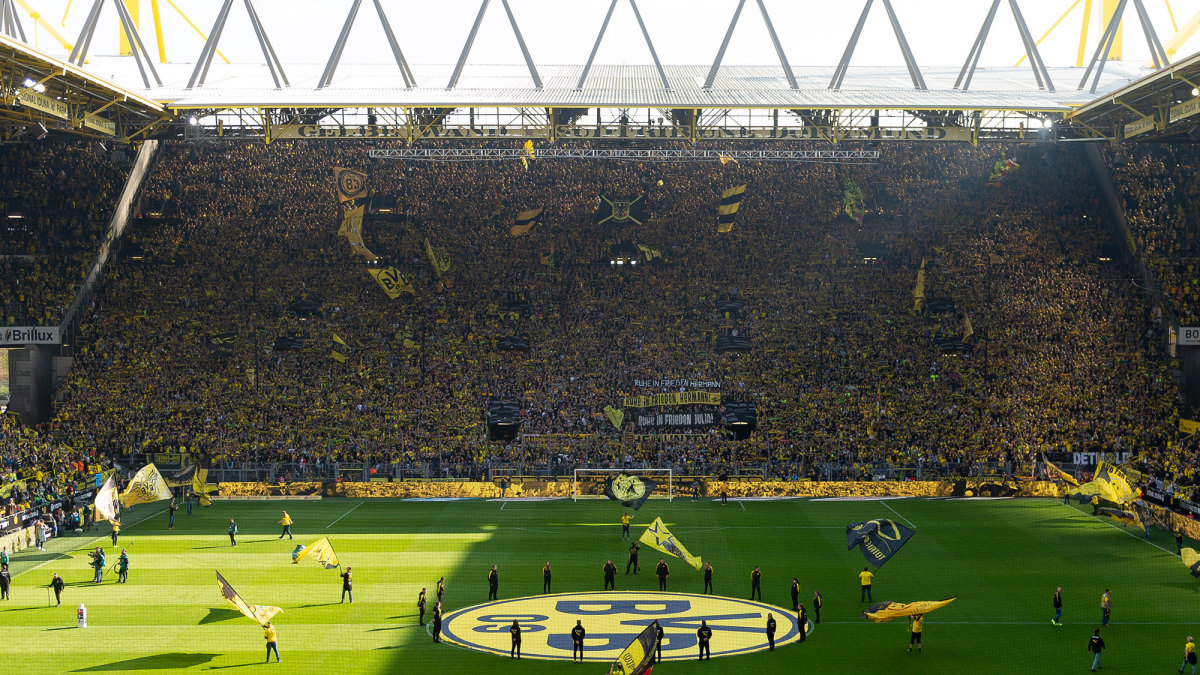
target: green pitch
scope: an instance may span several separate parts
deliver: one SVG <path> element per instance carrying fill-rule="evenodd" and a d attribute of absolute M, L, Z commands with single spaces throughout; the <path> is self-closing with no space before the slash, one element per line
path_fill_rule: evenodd
<path fill-rule="evenodd" d="M 85 553 L 103 542 L 111 565 L 119 552 L 97 531 L 53 540 L 45 553 L 26 551 L 14 556 L 11 600 L 0 602 L 0 623 L 13 671 L 24 673 L 185 671 L 349 673 L 432 672 L 442 674 L 606 672 L 601 663 L 521 660 L 432 643 L 426 627 L 417 625 L 415 601 L 421 586 L 430 589 L 429 621 L 436 579 L 446 575 L 445 612 L 486 602 L 488 568 L 499 565 L 499 599 L 541 594 L 543 562 L 553 564 L 553 592 L 599 591 L 606 558 L 617 563 L 619 591 L 657 591 L 653 570 L 659 554 L 644 547 L 641 575 L 624 575 L 628 544 L 620 538 L 620 506 L 612 502 L 427 502 L 329 500 L 313 502 L 224 502 L 177 517 L 175 529 L 167 531 L 165 511 L 143 505 L 127 515 L 119 546 L 129 547 L 132 562 L 128 584 L 116 585 L 114 572 L 93 586 Z M 716 595 L 748 599 L 752 566 L 762 566 L 764 603 L 788 608 L 790 580 L 799 577 L 805 605 L 818 588 L 825 599 L 822 621 L 806 643 L 706 662 L 668 661 L 654 668 L 655 675 L 678 673 L 880 672 L 897 673 L 1080 673 L 1091 664 L 1084 645 L 1100 621 L 1100 595 L 1112 588 L 1112 624 L 1105 631 L 1104 672 L 1158 672 L 1178 668 L 1186 635 L 1200 635 L 1196 606 L 1199 583 L 1178 560 L 1171 535 L 1157 530 L 1149 543 L 1138 530 L 1116 527 L 1052 500 L 952 501 L 905 499 L 882 502 L 648 502 L 634 522 L 634 537 L 658 515 L 693 553 L 713 562 Z M 925 620 L 925 653 L 908 653 L 905 622 L 873 624 L 861 618 L 857 573 L 865 566 L 861 552 L 845 550 L 844 525 L 877 517 L 911 523 L 918 533 L 875 577 L 874 599 L 904 601 L 959 598 Z M 264 665 L 263 631 L 223 602 L 213 572 L 218 569 L 247 602 L 281 606 L 286 612 L 275 618 L 283 664 Z M 291 564 L 291 549 L 328 535 L 343 564 L 355 568 L 355 603 L 339 604 L 340 578 L 311 561 Z M 678 560 L 671 559 L 670 591 L 701 593 L 702 576 Z M 54 571 L 68 581 L 61 607 L 48 607 L 46 585 Z M 1065 626 L 1052 626 L 1051 593 L 1063 586 Z M 294 517 L 295 541 L 277 539 L 282 508 Z M 240 524 L 239 546 L 231 548 L 225 530 L 230 516 Z M 89 610 L 89 628 L 77 630 L 75 611 L 81 601 Z"/>

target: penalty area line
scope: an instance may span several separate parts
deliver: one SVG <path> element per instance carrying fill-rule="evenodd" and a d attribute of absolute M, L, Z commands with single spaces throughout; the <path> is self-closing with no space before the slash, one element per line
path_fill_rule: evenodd
<path fill-rule="evenodd" d="M 328 525 L 327 525 L 325 529 L 329 529 L 330 528 L 350 513 L 356 509 L 364 503 L 364 501 L 360 501 L 355 505 Z"/>
<path fill-rule="evenodd" d="M 879 502 L 898 516 L 903 520 L 911 527 L 915 529 L 917 527 L 913 523 L 897 511 L 887 503 L 887 501 L 882 500 L 878 500 Z"/>
<path fill-rule="evenodd" d="M 746 510 L 744 504 L 745 503 L 741 500 L 738 500 L 739 507 L 740 506 L 741 506 L 742 510 Z"/>

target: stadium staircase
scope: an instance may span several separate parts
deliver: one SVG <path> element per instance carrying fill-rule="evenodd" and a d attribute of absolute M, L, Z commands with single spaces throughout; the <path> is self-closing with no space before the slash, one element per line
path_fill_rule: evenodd
<path fill-rule="evenodd" d="M 1094 143 L 1084 143 L 1085 159 L 1109 209 L 1118 245 L 1123 257 L 1130 267 L 1136 270 L 1149 306 L 1161 305 L 1161 288 L 1147 267 L 1132 235 L 1130 226 L 1124 208 L 1124 203 L 1116 187 L 1110 168 L 1101 151 L 1100 144 Z"/>

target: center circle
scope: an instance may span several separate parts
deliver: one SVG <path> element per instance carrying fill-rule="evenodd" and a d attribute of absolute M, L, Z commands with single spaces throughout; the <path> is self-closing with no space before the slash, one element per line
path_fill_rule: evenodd
<path fill-rule="evenodd" d="M 449 643 L 465 648 L 509 656 L 511 642 L 509 629 L 515 619 L 521 627 L 522 657 L 549 660 L 571 660 L 573 648 L 571 633 L 578 619 L 585 629 L 584 660 L 605 662 L 615 660 L 646 626 L 657 619 L 663 629 L 662 656 L 664 661 L 695 659 L 698 653 L 697 630 L 704 620 L 712 631 L 710 646 L 712 657 L 729 656 L 767 650 L 766 622 L 768 613 L 777 621 L 776 647 L 799 640 L 799 622 L 795 614 L 783 608 L 753 601 L 718 596 L 682 593 L 638 591 L 605 591 L 549 594 L 495 601 L 453 611 L 443 618 L 442 637 Z"/>

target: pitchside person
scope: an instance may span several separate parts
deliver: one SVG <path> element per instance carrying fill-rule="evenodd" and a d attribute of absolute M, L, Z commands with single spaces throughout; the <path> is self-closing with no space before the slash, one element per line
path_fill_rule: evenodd
<path fill-rule="evenodd" d="M 1196 675 L 1196 666 L 1197 662 L 1196 647 L 1192 636 L 1188 636 L 1184 648 L 1183 662 L 1178 672 L 1183 673 L 1186 666 L 1190 663 L 1192 675 Z"/>
<path fill-rule="evenodd" d="M 909 617 L 910 643 L 907 651 L 911 652 L 913 644 L 916 644 L 919 652 L 923 651 L 922 641 L 923 621 L 923 615 L 917 614 Z"/>
<path fill-rule="evenodd" d="M 497 566 L 494 564 L 488 574 L 489 591 L 488 600 L 497 600 L 498 584 L 498 573 Z"/>
<path fill-rule="evenodd" d="M 551 566 L 548 560 L 543 567 L 543 593 L 549 593 L 551 586 Z"/>
<path fill-rule="evenodd" d="M 604 590 L 615 590 L 615 579 L 617 572 L 617 568 L 610 558 L 603 567 L 604 581 Z"/>
<path fill-rule="evenodd" d="M 265 662 L 270 663 L 270 654 L 274 651 L 277 663 L 281 661 L 277 646 L 277 633 L 275 628 L 270 621 L 263 625 L 267 651 Z"/>
<path fill-rule="evenodd" d="M 630 539 L 630 528 L 631 516 L 626 512 L 621 516 L 622 530 L 622 539 Z"/>
<path fill-rule="evenodd" d="M 805 607 L 802 604 L 798 606 L 798 617 L 800 642 L 805 642 L 807 637 L 807 631 L 808 619 Z"/>
<path fill-rule="evenodd" d="M 669 577 L 669 568 L 664 559 L 661 557 L 656 569 L 656 574 L 659 580 L 659 591 L 666 591 L 667 578 Z"/>
<path fill-rule="evenodd" d="M 656 631 L 655 642 L 655 663 L 661 662 L 662 658 L 661 652 L 663 639 L 664 639 L 664 630 L 661 625 L 655 620 Z"/>
<path fill-rule="evenodd" d="M 439 600 L 435 605 L 433 617 L 432 636 L 434 644 L 440 642 L 440 637 L 442 622 L 442 604 Z"/>
<path fill-rule="evenodd" d="M 710 594 L 714 592 L 712 583 L 713 569 L 710 562 L 704 562 L 704 594 Z"/>
<path fill-rule="evenodd" d="M 627 564 L 626 574 L 629 575 L 631 567 L 635 575 L 640 568 L 638 558 L 638 554 L 640 549 L 640 545 L 636 540 L 629 546 L 629 556 Z"/>
<path fill-rule="evenodd" d="M 342 590 L 340 603 L 344 602 L 348 594 L 349 596 L 351 605 L 353 603 L 352 582 L 352 568 L 348 565 L 346 569 L 341 575 L 342 581 Z"/>
<path fill-rule="evenodd" d="M 236 546 L 236 535 L 238 532 L 238 528 L 236 523 L 234 519 L 230 517 L 230 522 L 227 531 L 231 542 L 231 546 Z M 114 538 L 114 544 L 115 542 L 115 536 Z"/>
<path fill-rule="evenodd" d="M 290 539 L 294 538 L 290 530 L 293 521 L 286 511 L 282 511 L 282 517 L 278 524 L 281 524 L 283 528 L 281 534 L 278 538 L 282 539 L 285 534 Z"/>
<path fill-rule="evenodd" d="M 1061 587 L 1056 587 L 1056 590 L 1052 598 L 1053 606 L 1055 610 L 1055 616 L 1052 620 L 1053 625 L 1061 626 L 1062 604 L 1061 591 Z"/>
<path fill-rule="evenodd" d="M 510 658 L 516 657 L 515 658 L 520 659 L 521 644 L 521 629 L 517 620 L 514 620 L 510 628 L 511 641 Z"/>
<path fill-rule="evenodd" d="M 820 612 L 822 605 L 822 598 L 819 592 L 815 590 L 813 596 L 812 605 L 814 609 L 814 622 L 819 625 L 820 622 Z"/>
<path fill-rule="evenodd" d="M 873 601 L 871 594 L 872 583 L 874 574 L 865 566 L 859 575 L 861 588 L 860 595 L 860 603 L 866 601 Z"/>
<path fill-rule="evenodd" d="M 1091 671 L 1094 672 L 1101 667 L 1101 652 L 1105 649 L 1105 644 L 1100 634 L 1100 629 L 1096 628 L 1089 640 L 1088 647 L 1088 652 L 1094 655 L 1092 664 Z"/>
<path fill-rule="evenodd" d="M 1103 593 L 1101 601 L 1102 615 L 1102 626 L 1106 626 L 1109 624 L 1111 613 L 1111 603 L 1110 590 L 1106 588 L 1105 592 Z"/>
<path fill-rule="evenodd" d="M 11 583 L 11 575 L 8 568 L 8 564 L 6 563 L 0 565 L 0 600 L 10 600 L 9 591 Z"/>
<path fill-rule="evenodd" d="M 798 578 L 793 578 L 793 580 L 790 589 L 790 594 L 793 607 L 793 611 L 798 611 L 799 601 L 800 586 L 798 582 Z"/>
<path fill-rule="evenodd" d="M 756 566 L 752 572 L 751 579 L 752 586 L 750 599 L 754 601 L 756 593 L 761 602 L 761 572 L 759 566 Z"/>
<path fill-rule="evenodd" d="M 436 589 L 436 594 L 437 602 L 439 606 L 442 601 L 444 589 L 444 575 L 438 579 Z"/>
<path fill-rule="evenodd" d="M 424 626 L 424 621 L 423 619 L 426 607 L 426 589 L 422 588 L 418 597 L 417 606 L 419 610 L 419 624 Z"/>
<path fill-rule="evenodd" d="M 702 624 L 697 631 L 697 635 L 699 648 L 699 655 L 698 660 L 711 660 L 710 643 L 712 631 L 707 625 L 706 621 L 702 619 Z"/>
<path fill-rule="evenodd" d="M 576 626 L 572 629 L 571 633 L 573 646 L 573 653 L 572 660 L 574 661 L 577 653 L 579 661 L 583 662 L 583 643 L 586 633 L 585 629 L 581 626 L 581 620 L 577 620 Z"/>
<path fill-rule="evenodd" d="M 769 651 L 773 651 L 775 647 L 774 641 L 777 625 L 773 615 L 769 613 L 767 619 L 766 630 L 766 634 L 769 645 Z"/>

